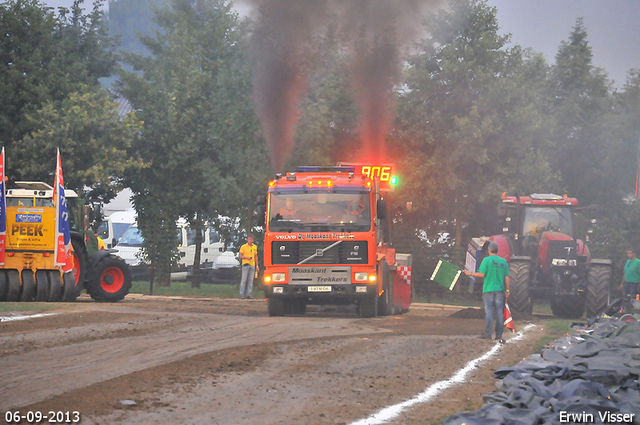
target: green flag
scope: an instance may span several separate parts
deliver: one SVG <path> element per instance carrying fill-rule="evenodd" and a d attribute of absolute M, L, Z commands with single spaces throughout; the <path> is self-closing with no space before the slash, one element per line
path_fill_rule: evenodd
<path fill-rule="evenodd" d="M 440 259 L 431 277 L 431 280 L 442 286 L 445 287 L 452 291 L 459 278 L 462 273 L 462 270 L 456 266 L 448 262 Z"/>

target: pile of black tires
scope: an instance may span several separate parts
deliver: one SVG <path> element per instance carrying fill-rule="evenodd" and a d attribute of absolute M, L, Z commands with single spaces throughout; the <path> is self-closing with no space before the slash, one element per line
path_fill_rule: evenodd
<path fill-rule="evenodd" d="M 640 424 L 640 322 L 629 322 L 611 318 L 605 318 L 588 327 L 578 327 L 575 332 L 551 343 L 539 354 L 531 355 L 513 367 L 504 367 L 497 370 L 494 375 L 498 380 L 497 385 L 498 391 L 487 394 L 483 398 L 485 405 L 476 412 L 455 414 L 447 418 L 443 423 L 448 425 L 459 424 L 473 425 L 480 424 L 516 424 L 520 425 L 578 423 L 627 423 Z"/>

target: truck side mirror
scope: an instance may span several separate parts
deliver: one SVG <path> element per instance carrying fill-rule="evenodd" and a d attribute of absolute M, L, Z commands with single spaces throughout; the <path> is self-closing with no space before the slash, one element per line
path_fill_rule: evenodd
<path fill-rule="evenodd" d="M 376 206 L 377 210 L 376 212 L 377 214 L 377 218 L 380 219 L 385 219 L 386 217 L 386 203 L 384 199 L 379 199 Z"/>

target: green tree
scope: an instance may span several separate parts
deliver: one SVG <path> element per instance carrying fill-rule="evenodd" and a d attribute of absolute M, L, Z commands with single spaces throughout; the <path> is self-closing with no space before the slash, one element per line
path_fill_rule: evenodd
<path fill-rule="evenodd" d="M 139 222 L 149 254 L 151 247 L 161 247 L 162 233 L 154 234 L 153 229 L 159 229 L 181 217 L 187 219 L 200 236 L 204 223 L 225 215 L 242 216 L 249 229 L 252 224 L 256 196 L 265 190 L 258 182 L 266 183 L 268 170 L 266 147 L 259 138 L 257 120 L 251 108 L 250 83 L 244 52 L 246 48 L 246 27 L 231 9 L 230 3 L 218 0 L 174 0 L 156 13 L 155 21 L 161 30 L 150 36 L 144 36 L 140 39 L 153 56 L 127 55 L 127 60 L 138 73 L 123 73 L 120 91 L 129 100 L 145 124 L 139 140 L 131 151 L 148 166 L 129 175 L 127 181 L 134 194 L 133 200 L 139 215 L 157 208 L 153 215 Z M 167 249 L 152 257 L 169 264 L 171 253 Z M 193 285 L 198 286 L 199 259 L 195 258 Z M 157 276 L 163 284 L 168 284 L 168 275 Z M 197 238 L 196 253 L 200 251 L 201 238 Z"/>
<path fill-rule="evenodd" d="M 82 194 L 88 186 L 90 192 L 88 198 L 108 202 L 121 188 L 120 183 L 127 169 L 142 165 L 129 158 L 127 151 L 143 126 L 132 113 L 120 121 L 118 115 L 118 105 L 112 101 L 107 92 L 99 88 L 94 92 L 72 93 L 60 103 L 48 102 L 33 115 L 27 115 L 28 122 L 35 130 L 21 140 L 21 147 L 25 153 L 21 160 L 23 174 L 29 178 L 53 184 L 51 175 L 55 169 L 56 148 L 60 148 L 65 178 L 65 185 Z"/>
<path fill-rule="evenodd" d="M 0 25 L 3 35 L 0 39 L 0 143 L 7 148 L 7 155 L 15 158 L 10 172 L 15 179 L 30 178 L 21 171 L 27 168 L 22 161 L 30 155 L 18 141 L 37 129 L 38 121 L 27 117 L 33 117 L 50 101 L 56 109 L 74 93 L 92 92 L 99 85 L 98 79 L 109 75 L 116 70 L 117 64 L 113 53 L 115 46 L 113 40 L 108 37 L 102 20 L 101 1 L 94 3 L 92 11 L 87 14 L 82 13 L 82 0 L 77 0 L 70 10 L 62 8 L 57 14 L 37 0 L 11 0 L 0 4 Z"/>
<path fill-rule="evenodd" d="M 448 253 L 452 244 L 456 249 L 455 261 L 462 261 L 463 236 L 475 236 L 494 231 L 495 206 L 502 192 L 551 191 L 557 179 L 541 151 L 548 136 L 544 121 L 535 104 L 537 86 L 544 84 L 547 68 L 540 56 L 524 53 L 519 46 L 507 48 L 508 36 L 499 35 L 496 9 L 479 0 L 451 0 L 448 9 L 430 15 L 424 22 L 430 36 L 421 42 L 419 52 L 410 59 L 406 77 L 406 88 L 399 94 L 398 112 L 392 150 L 398 153 L 402 183 L 400 192 L 396 194 L 399 203 L 412 202 L 411 212 L 403 211 L 395 219 L 410 226 L 423 225 L 403 231 L 406 235 L 433 246 L 433 252 L 442 253 L 436 246 L 440 240 Z"/>
<path fill-rule="evenodd" d="M 560 172 L 564 184 L 579 201 L 584 204 L 597 203 L 610 197 L 612 180 L 611 175 L 602 165 L 608 155 L 606 122 L 613 106 L 609 82 L 604 71 L 592 65 L 592 52 L 587 39 L 587 31 L 580 17 L 567 40 L 562 42 L 559 48 L 550 78 L 551 85 L 552 113 L 556 118 L 553 133 L 554 144 L 548 156 L 552 159 L 552 166 Z"/>

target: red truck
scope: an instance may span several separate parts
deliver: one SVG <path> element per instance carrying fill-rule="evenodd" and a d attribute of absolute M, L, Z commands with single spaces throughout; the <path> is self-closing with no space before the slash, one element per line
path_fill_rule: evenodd
<path fill-rule="evenodd" d="M 270 315 L 304 314 L 308 304 L 356 304 L 360 317 L 371 317 L 406 312 L 410 305 L 412 296 L 411 273 L 411 255 L 397 254 L 390 244 L 390 219 L 383 194 L 393 179 L 390 166 L 352 165 L 333 167 L 301 167 L 295 172 L 280 173 L 268 186 L 264 256 L 264 289 Z"/>

